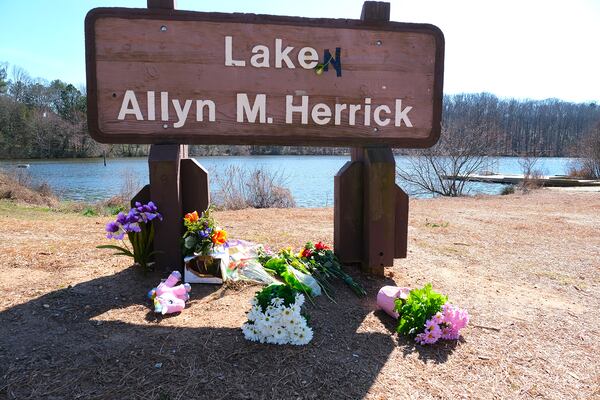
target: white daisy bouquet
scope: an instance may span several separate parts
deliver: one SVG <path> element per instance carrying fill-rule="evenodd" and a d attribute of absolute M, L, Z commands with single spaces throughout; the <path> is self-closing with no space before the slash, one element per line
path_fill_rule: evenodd
<path fill-rule="evenodd" d="M 262 343 L 304 345 L 308 344 L 313 336 L 313 330 L 308 326 L 306 318 L 302 314 L 302 306 L 305 300 L 304 295 L 286 285 L 274 284 L 261 290 L 251 301 L 252 309 L 247 313 L 248 321 L 242 325 L 243 336 L 248 340 Z"/>

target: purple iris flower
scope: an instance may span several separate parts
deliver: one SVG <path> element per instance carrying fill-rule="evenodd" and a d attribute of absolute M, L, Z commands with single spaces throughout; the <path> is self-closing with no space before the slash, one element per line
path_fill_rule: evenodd
<path fill-rule="evenodd" d="M 127 220 L 126 222 L 127 217 L 123 212 L 119 212 L 118 216 L 117 214 L 116 222 L 121 225 L 127 222 Z"/>
<path fill-rule="evenodd" d="M 134 232 L 141 232 L 141 228 L 138 223 L 127 223 L 123 225 L 123 229 L 124 231 L 129 233 Z"/>
<path fill-rule="evenodd" d="M 110 221 L 106 226 L 106 232 L 113 233 L 117 232 L 119 229 L 120 225 L 115 221 Z"/>
<path fill-rule="evenodd" d="M 124 238 L 125 232 L 123 231 L 119 231 L 121 232 L 117 234 L 113 233 L 108 233 L 106 236 L 106 238 L 111 239 L 121 240 Z"/>
<path fill-rule="evenodd" d="M 126 218 L 126 223 L 135 223 L 139 222 L 140 218 L 139 214 L 137 213 L 135 209 L 131 209 L 128 214 Z"/>
<path fill-rule="evenodd" d="M 204 239 L 208 238 L 210 234 L 209 233 L 207 230 L 202 230 L 198 231 L 198 236 L 199 234 L 200 238 Z"/>
<path fill-rule="evenodd" d="M 158 210 L 156 205 L 151 201 L 147 204 L 147 208 L 148 207 L 150 212 L 156 212 Z"/>
<path fill-rule="evenodd" d="M 160 213 L 156 212 L 146 212 L 142 214 L 146 217 L 144 218 L 150 221 L 156 218 L 158 218 L 161 222 L 162 220 L 162 216 Z"/>
<path fill-rule="evenodd" d="M 139 202 L 135 202 L 134 207 L 131 208 L 127 214 L 120 212 L 117 216 L 115 221 L 109 222 L 106 226 L 107 238 L 121 240 L 124 238 L 125 234 L 141 232 L 142 228 L 141 224 L 144 224 L 157 218 L 162 221 L 163 218 L 155 204 L 152 201 L 147 204 L 143 204 Z M 205 236 L 207 238 L 210 234 L 210 230 Z"/>

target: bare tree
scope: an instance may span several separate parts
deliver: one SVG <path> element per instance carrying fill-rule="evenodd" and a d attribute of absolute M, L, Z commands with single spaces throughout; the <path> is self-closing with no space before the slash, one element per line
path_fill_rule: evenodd
<path fill-rule="evenodd" d="M 414 151 L 409 157 L 407 165 L 396 170 L 399 177 L 410 184 L 414 185 L 424 192 L 445 196 L 459 196 L 463 194 L 470 176 L 487 167 L 489 163 L 489 155 L 494 154 L 498 146 L 498 132 L 497 119 L 491 111 L 497 99 L 492 96 L 484 94 L 479 98 L 481 107 L 467 107 L 469 102 L 458 96 L 445 99 L 443 128 L 439 142 L 432 148 Z"/>
<path fill-rule="evenodd" d="M 543 177 L 543 172 L 535 166 L 539 163 L 539 157 L 534 154 L 528 154 L 520 158 L 518 162 L 521 168 L 523 175 L 523 180 L 520 186 L 524 193 L 527 193 L 530 189 L 534 189 L 539 188 L 543 185 L 541 178 Z"/>
<path fill-rule="evenodd" d="M 397 168 L 397 174 L 403 180 L 420 188 L 423 192 L 446 196 L 461 196 L 465 191 L 465 187 L 470 177 L 480 171 L 488 165 L 489 146 L 484 138 L 485 132 L 481 129 L 471 131 L 466 134 L 462 133 L 444 131 L 438 144 L 429 149 L 419 150 L 410 155 L 407 166 Z"/>
<path fill-rule="evenodd" d="M 588 131 L 582 141 L 580 153 L 582 157 L 575 164 L 571 169 L 570 175 L 592 179 L 600 179 L 600 121 L 596 126 Z"/>

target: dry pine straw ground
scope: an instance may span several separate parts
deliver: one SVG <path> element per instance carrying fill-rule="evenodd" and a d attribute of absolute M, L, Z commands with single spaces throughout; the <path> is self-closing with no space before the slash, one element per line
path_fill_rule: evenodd
<path fill-rule="evenodd" d="M 600 398 L 600 351 L 598 327 L 600 268 L 600 196 L 596 193 L 563 193 L 541 190 L 528 195 L 411 201 L 408 259 L 397 260 L 385 279 L 370 279 L 349 269 L 369 290 L 368 298 L 358 299 L 342 286 L 338 286 L 336 305 L 321 297 L 309 311 L 315 334 L 312 342 L 304 347 L 261 345 L 245 341 L 239 328 L 249 307 L 248 301 L 259 287 L 247 285 L 216 287 L 195 285 L 188 308 L 180 315 L 159 319 L 151 312 L 144 296 L 160 276 L 145 277 L 128 267 L 128 261 L 93 248 L 106 241 L 101 233 L 107 218 L 62 214 L 0 203 L 0 398 L 166 399 L 291 398 L 339 399 L 516 398 Z M 394 321 L 374 310 L 376 289 L 390 283 L 414 287 L 429 282 L 471 313 L 472 321 L 460 342 L 421 347 L 393 333 Z M 220 211 L 217 216 L 233 237 L 262 242 L 276 248 L 291 246 L 298 248 L 306 239 L 333 241 L 332 209 Z"/>

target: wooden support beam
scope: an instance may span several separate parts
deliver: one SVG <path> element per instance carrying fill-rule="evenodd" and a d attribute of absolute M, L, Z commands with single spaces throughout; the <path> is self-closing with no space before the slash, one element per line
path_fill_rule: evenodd
<path fill-rule="evenodd" d="M 155 228 L 154 250 L 161 252 L 156 255 L 156 268 L 164 272 L 175 269 L 182 269 L 182 256 L 180 242 L 182 234 L 182 200 L 180 182 L 180 162 L 186 151 L 185 145 L 151 145 L 149 157 L 150 193 L 151 200 L 157 205 L 163 217 L 163 221 L 156 223 Z"/>
<path fill-rule="evenodd" d="M 370 23 L 382 23 L 389 22 L 390 18 L 390 3 L 386 2 L 370 1 L 364 1 L 361 16 L 361 20 Z"/>
<path fill-rule="evenodd" d="M 130 202 L 131 207 L 134 207 L 135 203 L 138 202 L 145 204 L 151 201 L 150 192 L 150 186 L 151 185 L 147 184 L 140 190 L 138 192 L 131 200 Z"/>
<path fill-rule="evenodd" d="M 181 161 L 181 169 L 180 176 L 182 199 L 182 215 L 195 211 L 201 212 L 207 209 L 210 203 L 209 178 L 208 171 L 194 159 L 184 157 Z"/>
<path fill-rule="evenodd" d="M 395 185 L 395 220 L 394 243 L 395 250 L 394 255 L 395 258 L 407 258 L 408 219 L 409 213 L 409 196 L 397 185 Z"/>
<path fill-rule="evenodd" d="M 395 228 L 395 161 L 391 149 L 387 147 L 365 148 L 364 154 L 363 189 L 364 196 L 363 211 L 363 251 L 362 270 L 378 276 L 384 276 L 384 267 L 393 265 L 395 250 L 394 240 Z"/>
<path fill-rule="evenodd" d="M 362 259 L 363 215 L 363 166 L 362 162 L 356 161 L 350 161 L 345 164 L 334 177 L 334 248 L 337 255 L 342 263 L 361 263 Z"/>
<path fill-rule="evenodd" d="M 176 0 L 147 0 L 147 8 L 150 9 L 157 9 L 174 10 L 176 6 Z"/>

